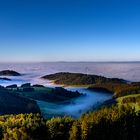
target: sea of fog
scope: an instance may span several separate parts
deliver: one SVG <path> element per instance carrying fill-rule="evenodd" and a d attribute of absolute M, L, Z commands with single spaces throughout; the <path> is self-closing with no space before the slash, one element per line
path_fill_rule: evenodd
<path fill-rule="evenodd" d="M 84 62 L 48 62 L 46 63 L 1 63 L 0 66 L 0 70 L 5 70 L 9 69 L 14 70 L 22 74 L 22 76 L 16 77 L 8 77 L 13 80 L 11 81 L 6 81 L 0 80 L 0 85 L 6 86 L 7 85 L 14 84 L 21 85 L 21 84 L 29 82 L 33 84 L 43 84 L 43 85 L 52 87 L 55 86 L 51 84 L 50 81 L 44 80 L 40 78 L 42 76 L 58 72 L 75 72 L 88 74 L 103 75 L 101 76 L 111 77 L 122 78 L 129 81 L 140 81 L 140 62 L 130 63 L 106 63 Z M 55 115 L 56 116 L 70 115 L 74 117 L 78 117 L 83 113 L 98 105 L 104 101 L 110 99 L 111 95 L 109 94 L 94 92 L 87 90 L 84 88 L 74 88 L 70 87 L 72 88 L 66 88 L 69 90 L 73 90 L 73 91 L 77 90 L 82 93 L 84 93 L 88 96 L 82 97 L 80 97 L 76 99 L 72 100 L 70 104 L 63 104 L 57 105 L 59 104 L 45 102 L 41 101 L 37 101 L 42 113 L 45 117 L 51 117 Z"/>

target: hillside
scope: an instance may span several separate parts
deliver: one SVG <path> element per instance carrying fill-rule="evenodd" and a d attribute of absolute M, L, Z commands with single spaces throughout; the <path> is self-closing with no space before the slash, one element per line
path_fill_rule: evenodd
<path fill-rule="evenodd" d="M 36 100 L 59 103 L 60 102 L 66 102 L 68 103 L 72 98 L 76 98 L 80 96 L 84 96 L 84 95 L 76 91 L 76 92 L 69 91 L 65 89 L 60 87 L 56 88 L 51 88 L 45 87 L 41 85 L 30 85 L 30 83 L 25 83 L 27 84 L 24 84 L 19 87 L 16 85 L 10 85 L 6 87 L 0 86 L 0 114 L 10 114 L 29 113 L 40 113 L 40 110 L 36 102 Z"/>
<path fill-rule="evenodd" d="M 9 140 L 9 139 L 24 140 L 47 140 L 45 139 L 52 140 L 60 140 L 58 139 L 67 140 L 121 140 L 139 140 L 140 138 L 139 127 L 140 129 L 140 112 L 136 112 L 132 108 L 128 107 L 123 107 L 119 108 L 116 106 L 109 108 L 104 108 L 95 112 L 92 112 L 84 115 L 80 118 L 76 120 L 70 117 L 66 117 L 66 116 L 62 118 L 58 117 L 57 118 L 53 118 L 50 120 L 43 119 L 39 114 L 24 114 L 14 115 L 4 116 L 0 116 L 0 139 Z"/>
<path fill-rule="evenodd" d="M 94 75 L 90 75 L 78 73 L 68 73 L 62 72 L 60 73 L 52 74 L 41 77 L 43 79 L 53 80 L 55 84 L 75 86 L 75 85 L 78 86 L 87 86 L 95 84 L 111 83 L 125 83 L 125 80 L 116 78 L 108 78 L 101 76 Z"/>
<path fill-rule="evenodd" d="M 138 82 L 136 83 L 119 83 L 121 84 L 116 83 L 112 83 L 96 84 L 91 86 L 87 89 L 93 90 L 100 91 L 102 90 L 103 91 L 111 92 L 114 96 L 115 98 L 124 96 L 128 95 L 139 94 L 140 92 L 140 83 Z"/>
<path fill-rule="evenodd" d="M 0 114 L 12 114 L 27 113 L 40 113 L 40 110 L 36 102 L 32 100 L 19 95 L 6 89 L 2 87 L 0 87 Z"/>
<path fill-rule="evenodd" d="M 63 88 L 59 87 L 53 88 L 45 87 L 41 85 L 33 85 L 33 86 L 28 83 L 26 84 L 21 85 L 21 87 L 15 88 L 9 88 L 9 87 L 8 85 L 8 89 L 13 90 L 14 90 L 14 92 L 19 94 L 28 98 L 32 98 L 34 100 L 40 100 L 50 102 L 55 102 L 55 103 L 63 101 L 67 101 L 73 98 L 76 98 L 80 96 L 82 96 L 84 95 L 78 92 L 75 92 L 69 91 Z M 12 87 L 16 85 L 11 85 Z"/>

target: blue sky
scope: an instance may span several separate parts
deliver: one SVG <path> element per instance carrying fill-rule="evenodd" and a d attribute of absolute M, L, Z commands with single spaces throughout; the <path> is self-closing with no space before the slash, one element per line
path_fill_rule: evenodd
<path fill-rule="evenodd" d="M 140 61 L 140 2 L 137 0 L 43 0 L 0 0 L 0 62 L 35 61 Z"/>

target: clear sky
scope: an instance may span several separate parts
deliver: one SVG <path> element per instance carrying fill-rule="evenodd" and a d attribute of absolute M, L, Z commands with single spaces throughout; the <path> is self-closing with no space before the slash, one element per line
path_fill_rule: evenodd
<path fill-rule="evenodd" d="M 17 61 L 140 61 L 140 0 L 0 0 L 0 62 Z"/>

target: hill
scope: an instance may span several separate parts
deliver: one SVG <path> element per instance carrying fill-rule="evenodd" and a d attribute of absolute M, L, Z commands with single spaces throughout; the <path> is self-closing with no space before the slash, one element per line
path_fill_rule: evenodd
<path fill-rule="evenodd" d="M 87 86 L 95 84 L 110 83 L 125 83 L 125 80 L 116 78 L 108 78 L 101 76 L 94 75 L 90 75 L 78 73 L 70 73 L 60 72 L 62 73 L 58 73 L 47 75 L 40 78 L 51 80 L 53 80 L 55 84 L 57 84 L 69 86 Z"/>
<path fill-rule="evenodd" d="M 0 114 L 12 114 L 27 113 L 40 113 L 40 110 L 36 102 L 37 101 L 34 101 L 30 99 L 24 97 L 20 95 L 10 91 L 3 87 L 0 87 Z"/>
<path fill-rule="evenodd" d="M 4 77 L 0 77 L 0 80 L 7 81 L 11 81 L 11 79 Z"/>
<path fill-rule="evenodd" d="M 30 83 L 26 83 L 26 84 L 21 85 L 21 87 L 17 87 L 14 85 L 8 86 L 7 89 L 8 89 L 15 93 L 19 94 L 28 98 L 30 98 L 34 100 L 40 100 L 49 102 L 53 102 L 57 103 L 58 102 L 67 101 L 73 98 L 76 98 L 80 96 L 82 96 L 84 95 L 80 93 L 76 91 L 76 92 L 69 91 L 61 87 L 52 88 L 41 86 L 43 85 L 33 85 L 33 87 Z M 13 88 L 14 87 L 16 88 Z"/>
<path fill-rule="evenodd" d="M 115 98 L 124 96 L 128 95 L 139 94 L 140 92 L 140 83 L 138 82 L 136 83 L 112 83 L 96 84 L 91 86 L 87 89 L 93 90 L 100 91 L 100 90 L 109 92 L 113 93 Z"/>
<path fill-rule="evenodd" d="M 4 71 L 0 71 L 0 76 L 21 76 L 21 74 L 15 71 L 11 70 L 2 70 Z"/>

